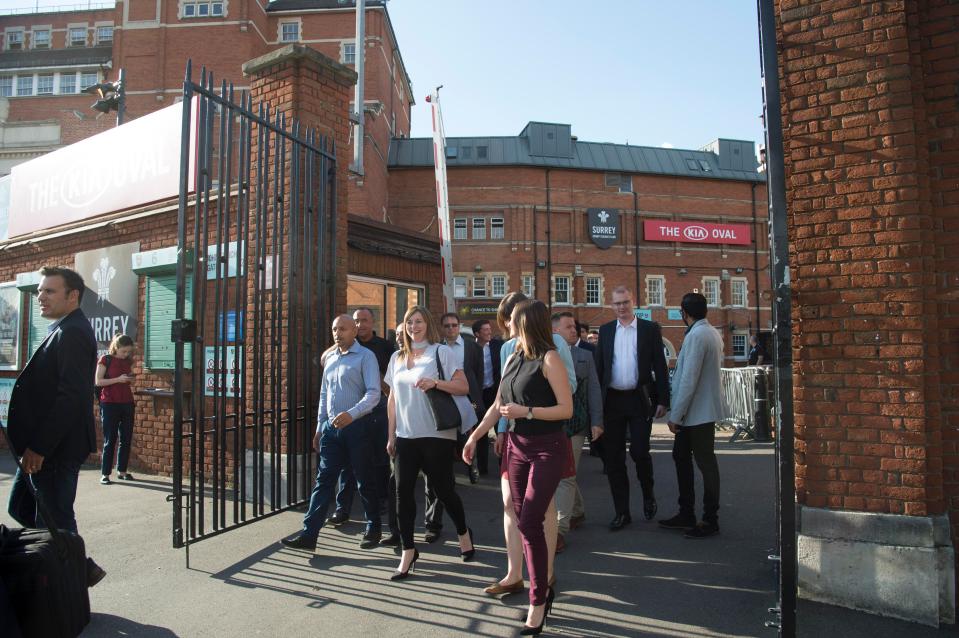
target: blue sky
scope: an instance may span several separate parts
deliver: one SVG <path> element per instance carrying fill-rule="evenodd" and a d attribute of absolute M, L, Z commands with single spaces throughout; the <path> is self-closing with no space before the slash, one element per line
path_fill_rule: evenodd
<path fill-rule="evenodd" d="M 570 123 L 574 134 L 583 140 L 654 146 L 667 144 L 680 148 L 698 148 L 718 137 L 762 141 L 760 72 L 755 0 L 418 0 L 391 0 L 388 6 L 406 66 L 414 87 L 413 136 L 431 136 L 430 113 L 424 97 L 440 83 L 447 136 L 517 135 L 529 120 Z M 0 0 L 0 9 L 34 6 L 32 0 Z M 40 0 L 41 5 L 68 4 L 59 0 Z"/>

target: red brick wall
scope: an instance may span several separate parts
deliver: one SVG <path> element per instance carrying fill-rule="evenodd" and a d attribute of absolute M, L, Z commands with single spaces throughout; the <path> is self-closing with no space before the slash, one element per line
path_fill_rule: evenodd
<path fill-rule="evenodd" d="M 955 313 L 956 265 L 949 251 L 954 241 L 957 194 L 956 98 L 959 75 L 958 4 L 938 1 L 872 2 L 814 2 L 783 0 L 779 3 L 781 57 L 780 62 L 794 302 L 794 383 L 798 501 L 809 506 L 920 515 L 950 512 L 955 528 L 959 491 L 955 427 L 957 405 L 951 388 L 956 378 Z"/>

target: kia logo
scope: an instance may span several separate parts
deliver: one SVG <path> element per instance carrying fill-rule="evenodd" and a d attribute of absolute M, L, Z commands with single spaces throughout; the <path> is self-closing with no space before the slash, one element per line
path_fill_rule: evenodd
<path fill-rule="evenodd" d="M 692 241 L 705 241 L 708 237 L 708 232 L 704 227 L 692 225 L 694 226 L 688 226 L 683 229 L 683 233 L 686 238 Z"/>

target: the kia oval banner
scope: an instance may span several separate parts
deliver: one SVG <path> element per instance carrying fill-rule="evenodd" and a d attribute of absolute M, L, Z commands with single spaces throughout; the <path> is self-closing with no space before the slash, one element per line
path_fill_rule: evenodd
<path fill-rule="evenodd" d="M 99 215 L 173 198 L 179 195 L 180 159 L 183 106 L 181 102 L 129 122 L 14 167 L 12 174 L 8 237 L 13 237 L 82 220 Z M 195 167 L 196 108 L 194 103 L 189 172 L 189 183 L 193 191 Z"/>
<path fill-rule="evenodd" d="M 588 215 L 589 233 L 590 238 L 596 246 L 602 249 L 607 249 L 619 242 L 620 234 L 620 218 L 619 211 L 615 209 L 593 208 L 587 210 Z"/>
<path fill-rule="evenodd" d="M 648 241 L 659 241 L 682 242 L 709 244 L 723 244 L 748 245 L 752 242 L 750 225 L 740 224 L 717 224 L 693 222 L 680 222 L 657 220 L 644 220 L 644 239 Z"/>

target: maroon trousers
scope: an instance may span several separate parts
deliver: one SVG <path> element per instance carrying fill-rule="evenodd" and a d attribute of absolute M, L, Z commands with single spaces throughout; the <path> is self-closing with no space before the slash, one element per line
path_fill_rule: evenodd
<path fill-rule="evenodd" d="M 545 604 L 548 590 L 548 550 L 544 530 L 545 514 L 561 479 L 566 465 L 568 444 L 565 432 L 561 431 L 557 433 L 527 436 L 509 433 L 507 447 L 507 469 L 514 511 L 519 521 L 518 526 L 523 538 L 525 560 L 531 583 L 530 592 L 530 604 L 535 605 Z"/>

